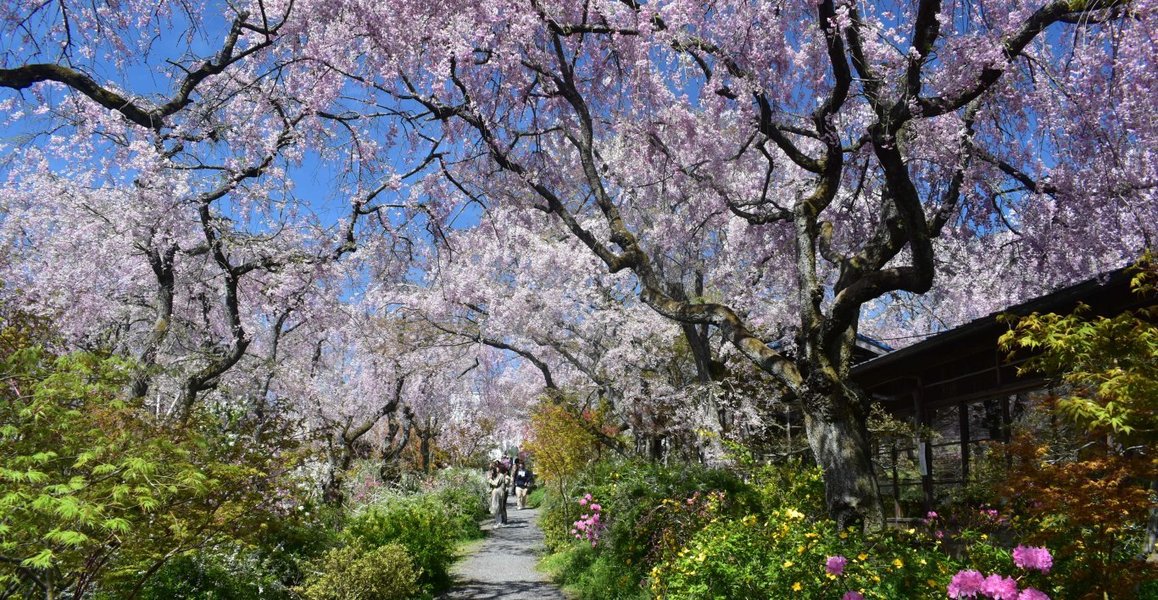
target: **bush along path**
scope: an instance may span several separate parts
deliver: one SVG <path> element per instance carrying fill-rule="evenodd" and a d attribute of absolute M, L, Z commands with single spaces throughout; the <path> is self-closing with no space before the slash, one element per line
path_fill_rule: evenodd
<path fill-rule="evenodd" d="M 487 526 L 489 536 L 474 553 L 451 569 L 456 582 L 451 591 L 440 598 L 444 600 L 565 600 L 564 596 L 557 586 L 549 582 L 546 575 L 536 571 L 535 566 L 544 548 L 544 536 L 538 525 L 539 509 L 517 510 L 508 506 L 509 521 L 505 527 Z"/>

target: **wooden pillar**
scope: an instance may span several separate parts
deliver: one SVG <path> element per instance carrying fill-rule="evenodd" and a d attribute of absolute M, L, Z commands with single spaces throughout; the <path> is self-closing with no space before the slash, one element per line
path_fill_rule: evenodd
<path fill-rule="evenodd" d="M 1006 443 L 1011 441 L 1012 420 L 1010 408 L 1009 395 L 1004 395 L 1001 399 L 1001 427 L 1002 441 Z"/>
<path fill-rule="evenodd" d="M 918 435 L 917 443 L 918 463 L 921 468 L 921 480 L 924 497 L 923 503 L 925 512 L 932 510 L 933 504 L 933 471 L 932 450 L 930 445 Z M 923 383 L 918 376 L 913 393 L 915 417 L 918 428 L 930 425 L 930 419 L 923 405 L 924 396 L 923 391 Z"/>
<path fill-rule="evenodd" d="M 898 462 L 899 460 L 899 451 L 896 438 L 893 438 L 891 445 L 891 450 L 892 470 L 891 474 L 892 486 L 892 492 L 894 503 L 894 517 L 898 519 L 903 517 L 900 499 Z"/>
<path fill-rule="evenodd" d="M 961 470 L 963 483 L 968 481 L 969 477 L 970 449 L 969 442 L 970 438 L 969 417 L 969 404 L 960 401 L 958 405 L 959 413 L 960 456 L 961 464 Z"/>

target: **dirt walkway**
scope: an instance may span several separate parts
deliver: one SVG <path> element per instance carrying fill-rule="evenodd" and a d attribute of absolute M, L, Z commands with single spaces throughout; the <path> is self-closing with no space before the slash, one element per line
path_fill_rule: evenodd
<path fill-rule="evenodd" d="M 451 568 L 456 581 L 452 590 L 440 598 L 444 600 L 566 600 L 558 587 L 548 581 L 545 575 L 535 570 L 535 564 L 544 550 L 542 532 L 537 525 L 539 510 L 515 510 L 513 506 L 508 506 L 508 526 L 497 528 L 487 525 L 487 538 L 475 552 Z"/>

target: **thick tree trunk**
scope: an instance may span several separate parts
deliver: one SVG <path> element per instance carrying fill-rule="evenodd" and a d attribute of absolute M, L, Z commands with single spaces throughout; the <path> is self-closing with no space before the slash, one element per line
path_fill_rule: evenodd
<path fill-rule="evenodd" d="M 428 434 L 420 435 L 419 441 L 420 469 L 423 473 L 429 474 L 431 472 L 432 450 L 431 440 L 432 436 Z"/>
<path fill-rule="evenodd" d="M 341 506 L 345 500 L 343 487 L 344 487 L 346 474 L 353 460 L 353 450 L 347 444 L 339 448 L 331 448 L 328 454 L 327 473 L 322 485 L 322 498 L 324 503 L 331 506 Z"/>
<path fill-rule="evenodd" d="M 1147 540 L 1144 552 L 1143 557 L 1147 562 L 1154 563 L 1158 562 L 1158 507 L 1153 507 L 1150 511 L 1147 529 Z M 1158 493 L 1158 480 L 1152 480 L 1150 485 L 1151 495 Z"/>
<path fill-rule="evenodd" d="M 867 529 L 876 530 L 883 528 L 884 522 L 878 487 L 871 459 L 867 431 L 863 425 L 863 420 L 857 417 L 857 398 L 846 397 L 852 392 L 835 392 L 807 399 L 804 404 L 806 436 L 817 463 L 823 468 L 828 512 L 841 529 L 850 526 L 862 526 Z"/>

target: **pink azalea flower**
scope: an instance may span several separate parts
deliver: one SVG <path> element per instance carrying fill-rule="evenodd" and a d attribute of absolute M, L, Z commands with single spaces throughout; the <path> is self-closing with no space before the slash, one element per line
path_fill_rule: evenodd
<path fill-rule="evenodd" d="M 1047 574 L 1052 567 L 1052 556 L 1046 547 L 1029 547 L 1018 545 L 1012 552 L 1014 564 L 1020 568 L 1028 570 L 1038 570 Z"/>
<path fill-rule="evenodd" d="M 947 590 L 949 598 L 973 598 L 980 592 L 985 580 L 984 576 L 980 572 L 973 570 L 961 570 L 952 578 Z"/>
<path fill-rule="evenodd" d="M 850 590 L 843 595 L 841 600 L 864 600 L 864 596 L 858 592 Z"/>
<path fill-rule="evenodd" d="M 996 600 L 1018 600 L 1018 588 L 1017 581 L 1012 578 L 1003 576 L 996 574 L 990 574 L 984 581 L 981 588 L 981 592 Z"/>
<path fill-rule="evenodd" d="M 1048 595 L 1040 591 L 1033 588 L 1027 588 L 1022 591 L 1018 597 L 1018 600 L 1050 600 Z"/>

